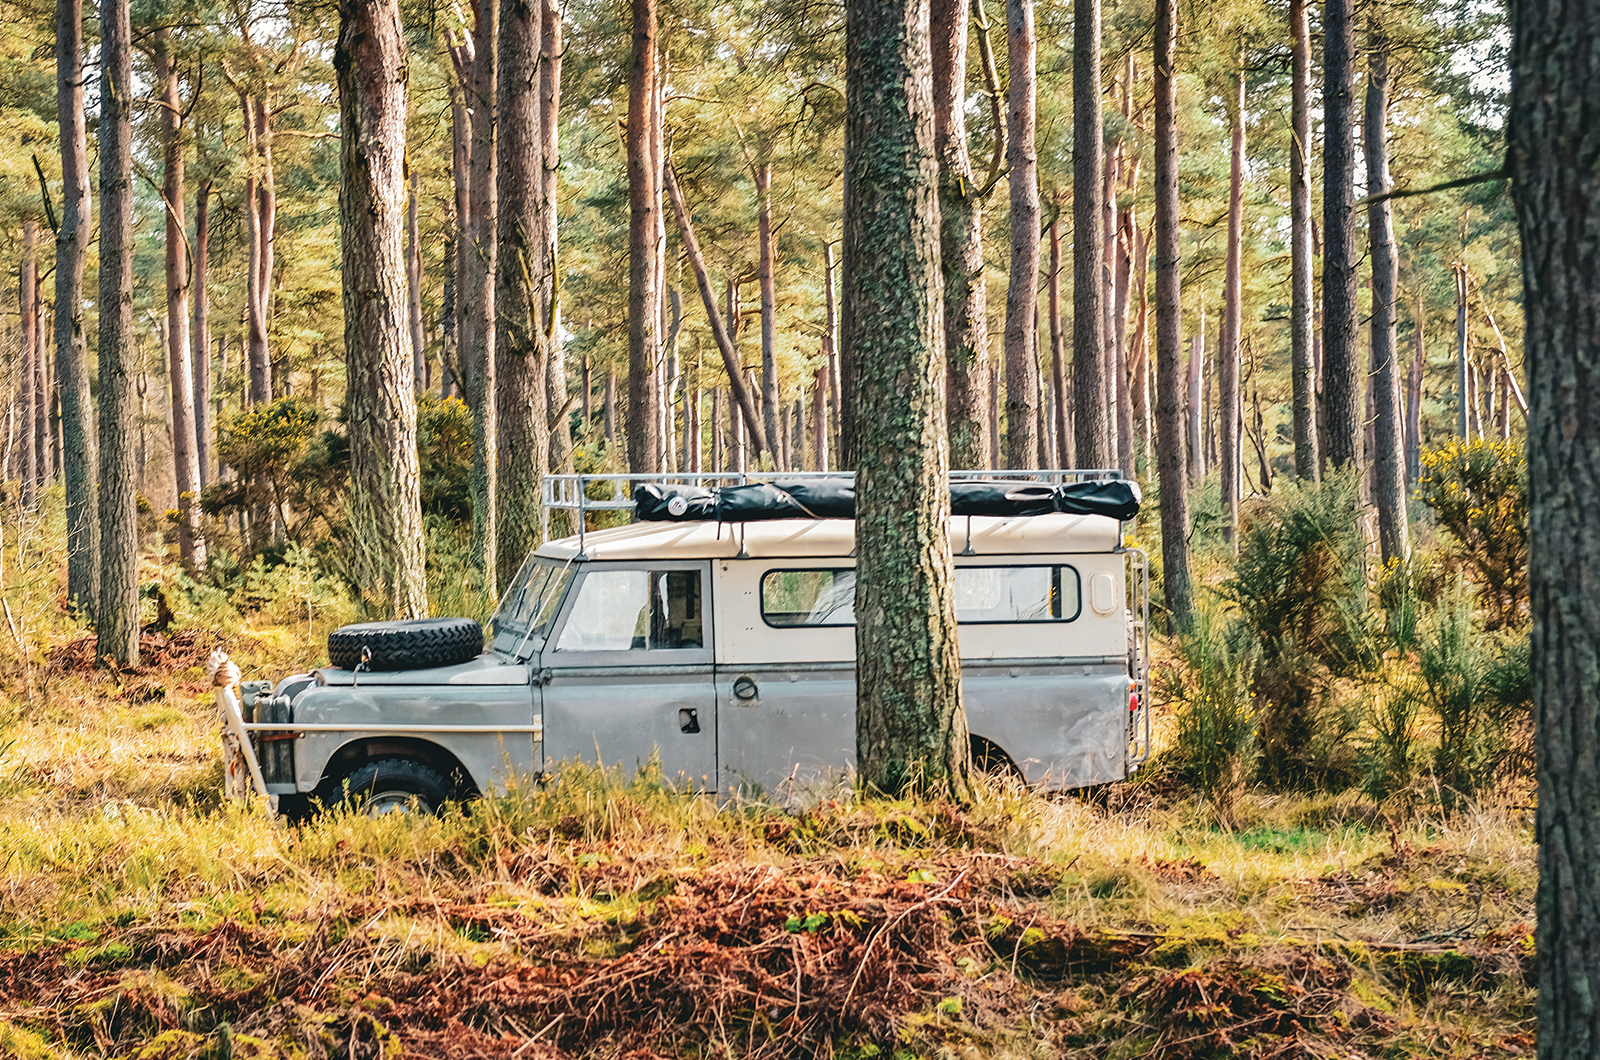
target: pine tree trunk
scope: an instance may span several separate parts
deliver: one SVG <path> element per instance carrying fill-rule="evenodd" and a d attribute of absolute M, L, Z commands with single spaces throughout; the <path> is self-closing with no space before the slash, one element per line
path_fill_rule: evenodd
<path fill-rule="evenodd" d="M 543 109 L 539 86 L 542 44 L 542 8 L 539 0 L 503 0 L 500 19 L 497 120 L 497 200 L 496 361 L 498 513 L 497 585 L 506 585 L 525 556 L 540 543 L 542 526 L 541 478 L 549 469 L 549 427 L 547 400 L 549 261 L 545 204 Z"/>
<path fill-rule="evenodd" d="M 169 28 L 162 27 L 155 32 L 155 80 L 162 93 L 160 118 L 164 163 L 163 198 L 166 212 L 165 251 L 167 306 L 168 388 L 171 412 L 173 465 L 177 497 L 179 558 L 190 572 L 206 567 L 207 553 L 200 522 L 199 497 L 201 482 L 197 445 L 193 367 L 190 357 L 189 248 L 185 246 L 185 161 L 178 77 L 172 58 Z"/>
<path fill-rule="evenodd" d="M 448 45 L 454 76 L 450 80 L 453 209 L 455 222 L 452 246 L 449 252 L 450 271 L 447 286 L 448 313 L 445 321 L 448 331 L 443 353 L 440 392 L 442 397 L 457 396 L 470 397 L 469 385 L 471 354 L 471 313 L 474 247 L 472 214 L 473 174 L 472 166 L 475 110 L 469 102 L 476 98 L 472 39 Z"/>
<path fill-rule="evenodd" d="M 37 261 L 36 250 L 39 228 L 38 220 L 27 218 L 23 227 L 22 259 L 19 265 L 18 309 L 20 321 L 19 349 L 18 396 L 21 444 L 19 478 L 21 501 L 24 508 L 32 509 L 36 502 L 36 489 L 41 478 L 35 444 L 35 360 L 37 356 Z"/>
<path fill-rule="evenodd" d="M 472 555 L 482 578 L 481 591 L 487 600 L 498 596 L 498 519 L 499 511 L 497 367 L 496 288 L 498 267 L 497 218 L 497 148 L 498 50 L 500 11 L 498 0 L 478 0 L 474 25 L 470 90 L 467 99 L 471 109 L 470 199 L 460 298 L 461 315 L 461 361 L 468 404 L 473 414 L 474 462 L 470 490 L 473 504 Z"/>
<path fill-rule="evenodd" d="M 1357 292 L 1354 197 L 1354 0 L 1327 0 L 1324 9 L 1324 139 L 1323 302 L 1324 383 L 1328 448 L 1324 458 L 1331 467 L 1354 466 L 1360 458 L 1362 403 L 1365 386 L 1357 340 Z"/>
<path fill-rule="evenodd" d="M 1228 236 L 1222 329 L 1219 348 L 1220 474 L 1224 541 L 1232 545 L 1237 524 L 1240 493 L 1241 450 L 1240 446 L 1241 412 L 1239 383 L 1242 304 L 1242 243 L 1245 145 L 1244 112 L 1246 103 L 1245 58 L 1242 43 L 1239 50 L 1234 97 L 1230 102 L 1231 154 Z"/>
<path fill-rule="evenodd" d="M 1048 289 L 1048 306 L 1055 440 L 1054 460 L 1059 468 L 1074 468 L 1075 442 L 1068 425 L 1068 391 L 1066 382 L 1065 347 L 1060 311 L 1060 278 L 1061 264 L 1060 241 L 1060 210 L 1052 216 L 1049 228 L 1050 265 Z"/>
<path fill-rule="evenodd" d="M 1181 361 L 1181 258 L 1175 87 L 1175 56 L 1177 0 L 1157 0 L 1154 29 L 1156 344 L 1157 395 L 1156 400 L 1157 457 L 1159 477 L 1163 572 L 1166 606 L 1172 622 L 1180 630 L 1187 626 L 1192 605 L 1189 553 L 1189 504 L 1182 400 L 1184 388 Z"/>
<path fill-rule="evenodd" d="M 1038 458 L 1037 417 L 1038 372 L 1035 331 L 1039 269 L 1040 217 L 1035 136 L 1036 128 L 1036 38 L 1033 15 L 1033 0 L 1006 0 L 1009 81 L 1008 94 L 1008 164 L 1010 191 L 1010 265 L 1005 324 L 1006 427 L 1005 432 L 1005 461 L 1008 468 L 1031 468 Z"/>
<path fill-rule="evenodd" d="M 1206 376 L 1204 365 L 1205 355 L 1205 312 L 1203 302 L 1198 311 L 1198 327 L 1191 339 L 1188 367 L 1188 398 L 1187 402 L 1188 426 L 1187 432 L 1190 482 L 1198 487 L 1206 474 L 1204 447 L 1203 389 Z"/>
<path fill-rule="evenodd" d="M 201 490 L 214 480 L 211 439 L 213 435 L 212 391 L 208 295 L 207 287 L 209 264 L 209 209 L 211 193 L 211 179 L 206 177 L 199 181 L 195 195 L 195 231 L 193 247 L 193 313 L 190 356 L 195 409 L 196 460 Z"/>
<path fill-rule="evenodd" d="M 1537 899 L 1538 1055 L 1542 1060 L 1600 1057 L 1600 901 L 1600 672 L 1600 597 L 1593 591 L 1600 574 L 1600 424 L 1595 366 L 1600 363 L 1600 189 L 1593 157 L 1597 134 L 1594 101 L 1600 97 L 1600 13 L 1595 7 L 1528 0 L 1513 6 L 1508 167 L 1521 230 L 1527 376 L 1530 510 L 1529 534 L 1534 722 L 1538 772 L 1537 834 L 1539 874 Z"/>
<path fill-rule="evenodd" d="M 927 0 L 848 0 L 846 7 L 847 94 L 842 339 L 858 413 L 856 542 L 857 764 L 863 787 L 894 793 L 908 790 L 966 796 L 969 746 L 962 704 L 949 538 L 948 448 L 945 439 L 943 317 L 937 158 L 933 151 L 933 106 Z"/>
<path fill-rule="evenodd" d="M 615 444 L 617 423 L 617 384 L 616 371 L 614 367 L 608 367 L 606 385 L 604 396 L 603 423 L 605 439 L 609 445 Z"/>
<path fill-rule="evenodd" d="M 78 615 L 92 620 L 99 609 L 100 558 L 95 417 L 91 399 L 83 310 L 86 251 L 92 232 L 84 94 L 82 0 L 57 0 L 55 46 L 59 143 L 63 178 L 61 219 L 57 233 L 54 302 L 55 352 L 61 402 L 63 477 L 65 481 L 67 536 L 67 598 Z"/>
<path fill-rule="evenodd" d="M 139 665 L 138 539 L 136 497 L 137 434 L 134 377 L 139 370 L 133 323 L 131 107 L 132 101 L 130 10 L 128 0 L 109 0 L 101 5 L 101 110 L 98 128 L 101 207 L 98 304 L 100 541 L 101 545 L 100 601 L 95 617 L 98 656 L 128 667 Z"/>
<path fill-rule="evenodd" d="M 1413 355 L 1408 376 L 1406 418 L 1406 481 L 1408 486 L 1414 486 L 1420 478 L 1421 424 L 1421 408 L 1423 392 L 1423 378 L 1426 365 L 1424 333 L 1425 323 L 1425 312 L 1422 295 L 1419 289 L 1413 311 L 1413 329 L 1412 333 Z"/>
<path fill-rule="evenodd" d="M 1376 453 L 1372 463 L 1373 495 L 1378 514 L 1380 546 L 1385 563 L 1408 560 L 1410 553 L 1406 505 L 1404 446 L 1399 389 L 1396 308 L 1397 253 L 1394 239 L 1391 201 L 1386 200 L 1368 205 L 1368 223 L 1372 269 L 1371 357 L 1375 367 L 1372 384 L 1375 401 L 1373 424 Z M 1368 188 L 1373 195 L 1391 191 L 1387 146 L 1388 68 L 1389 46 L 1385 31 L 1376 18 L 1368 18 L 1369 67 L 1364 134 Z"/>
<path fill-rule="evenodd" d="M 1109 433 L 1114 410 L 1108 407 L 1105 367 L 1105 319 L 1102 262 L 1104 256 L 1101 73 L 1101 5 L 1099 0 L 1087 0 L 1075 9 L 1073 63 L 1073 371 L 1075 460 L 1085 468 L 1109 468 L 1114 462 Z"/>
<path fill-rule="evenodd" d="M 418 173 L 416 168 L 408 166 L 407 248 L 408 320 L 413 358 L 414 388 L 419 395 L 428 390 L 428 370 L 422 311 L 422 273 L 419 231 Z"/>
<path fill-rule="evenodd" d="M 758 281 L 760 296 L 760 328 L 762 359 L 761 392 L 766 436 L 773 441 L 774 466 L 778 470 L 789 470 L 789 455 L 778 424 L 778 380 L 776 367 L 774 247 L 770 196 L 771 164 L 763 162 L 752 169 L 758 200 Z"/>
<path fill-rule="evenodd" d="M 656 187 L 654 137 L 657 43 L 657 0 L 631 0 L 633 44 L 626 140 L 630 211 L 629 280 L 628 306 L 629 336 L 627 455 L 631 473 L 658 471 L 661 446 L 658 395 L 654 381 L 661 353 L 661 294 L 660 249 L 656 241 L 660 200 L 653 195 Z"/>
<path fill-rule="evenodd" d="M 1457 437 L 1465 440 L 1470 438 L 1470 373 L 1467 336 L 1467 276 L 1463 265 L 1457 264 L 1454 268 L 1456 287 L 1456 324 L 1457 408 Z"/>
<path fill-rule="evenodd" d="M 542 57 L 540 79 L 543 184 L 542 211 L 545 222 L 544 253 L 547 265 L 543 279 L 542 296 L 546 307 L 546 409 L 550 419 L 549 470 L 555 473 L 570 473 L 574 471 L 567 356 L 562 336 L 562 309 L 561 286 L 557 268 L 559 245 L 557 197 L 560 159 L 558 127 L 561 98 L 561 69 L 564 49 L 561 16 L 554 0 L 542 0 L 541 11 Z"/>
<path fill-rule="evenodd" d="M 827 415 L 827 396 L 830 384 L 829 380 L 830 374 L 828 365 L 825 363 L 814 370 L 813 403 L 811 423 L 814 435 L 813 448 L 816 459 L 816 470 L 825 472 L 832 470 Z"/>
<path fill-rule="evenodd" d="M 991 460 L 985 423 L 988 376 L 988 346 L 986 288 L 983 271 L 982 215 L 968 150 L 965 116 L 968 27 L 967 0 L 932 0 L 930 10 L 935 150 L 940 162 L 941 252 L 944 287 L 944 324 L 947 370 L 947 418 L 953 468 L 988 468 Z"/>
<path fill-rule="evenodd" d="M 362 588 L 368 608 L 399 619 L 427 616 L 414 382 L 406 332 L 407 302 L 403 240 L 407 202 L 405 179 L 407 58 L 397 0 L 341 0 L 339 37 L 334 59 L 339 88 L 342 172 L 340 206 L 347 381 L 346 402 L 350 455 L 350 503 L 355 583 Z"/>
<path fill-rule="evenodd" d="M 1307 482 L 1320 478 L 1320 450 L 1317 423 L 1317 376 L 1313 360 L 1313 270 L 1310 179 L 1310 109 L 1311 43 L 1307 0 L 1290 0 L 1289 10 L 1292 45 L 1292 92 L 1290 162 L 1291 242 L 1291 361 L 1295 474 Z"/>
<path fill-rule="evenodd" d="M 840 354 L 837 344 L 837 311 L 835 293 L 835 265 L 832 242 L 824 242 L 824 262 L 825 322 L 824 351 L 828 359 L 829 373 L 830 397 L 834 420 L 833 431 L 842 452 L 845 415 Z M 840 462 L 840 468 L 847 468 L 851 465 Z M 985 352 L 985 361 L 990 360 Z"/>

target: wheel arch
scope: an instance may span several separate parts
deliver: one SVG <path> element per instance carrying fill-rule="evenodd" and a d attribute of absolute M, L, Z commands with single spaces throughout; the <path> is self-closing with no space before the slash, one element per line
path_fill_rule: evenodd
<path fill-rule="evenodd" d="M 455 754 L 440 744 L 430 740 L 415 737 L 378 735 L 353 738 L 340 746 L 326 762 L 316 792 L 326 803 L 342 797 L 341 786 L 346 778 L 369 763 L 385 759 L 398 759 L 416 762 L 431 769 L 445 779 L 452 789 L 453 796 L 462 799 L 478 797 L 482 792 L 469 771 Z"/>

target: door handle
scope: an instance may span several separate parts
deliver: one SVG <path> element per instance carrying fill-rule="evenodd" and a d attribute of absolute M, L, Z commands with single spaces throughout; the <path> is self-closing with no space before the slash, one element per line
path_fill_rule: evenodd
<path fill-rule="evenodd" d="M 681 732 L 687 734 L 696 734 L 701 731 L 696 708 L 681 708 L 677 711 Z"/>

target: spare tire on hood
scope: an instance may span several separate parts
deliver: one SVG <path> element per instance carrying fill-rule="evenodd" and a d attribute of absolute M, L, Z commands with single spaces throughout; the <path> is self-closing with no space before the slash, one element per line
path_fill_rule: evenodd
<path fill-rule="evenodd" d="M 353 670 L 362 663 L 364 651 L 369 653 L 365 669 L 395 671 L 452 665 L 472 659 L 484 651 L 484 639 L 481 624 L 470 618 L 450 617 L 426 619 L 361 623 L 344 626 L 330 633 L 328 643 L 330 662 L 336 668 Z"/>

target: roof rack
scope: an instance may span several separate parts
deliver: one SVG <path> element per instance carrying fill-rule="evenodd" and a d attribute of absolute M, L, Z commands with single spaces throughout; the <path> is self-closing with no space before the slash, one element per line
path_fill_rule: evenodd
<path fill-rule="evenodd" d="M 582 553 L 587 513 L 597 511 L 634 511 L 633 486 L 647 483 L 665 486 L 714 487 L 739 486 L 780 480 L 784 482 L 848 482 L 854 480 L 854 471 L 733 471 L 725 472 L 590 473 L 546 474 L 541 481 L 542 537 L 548 541 L 551 510 L 578 512 L 576 531 Z M 1122 480 L 1126 477 L 1119 469 L 1009 469 L 1001 470 L 951 470 L 949 482 L 1034 482 L 1054 486 L 1083 482 Z"/>

